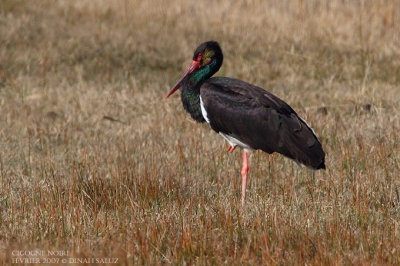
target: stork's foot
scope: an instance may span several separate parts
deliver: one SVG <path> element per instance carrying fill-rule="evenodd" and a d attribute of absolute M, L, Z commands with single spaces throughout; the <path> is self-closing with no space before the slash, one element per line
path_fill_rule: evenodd
<path fill-rule="evenodd" d="M 236 146 L 237 145 L 233 146 L 229 145 L 228 150 L 227 148 L 227 152 L 230 152 L 231 153 L 235 150 Z"/>

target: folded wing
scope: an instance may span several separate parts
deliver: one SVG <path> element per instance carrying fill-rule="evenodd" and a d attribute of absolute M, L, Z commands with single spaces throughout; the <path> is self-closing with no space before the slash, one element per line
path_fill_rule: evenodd
<path fill-rule="evenodd" d="M 320 142 L 310 127 L 297 114 L 289 105 L 274 95 L 258 87 L 236 79 L 217 77 L 210 79 L 203 83 L 200 89 L 201 98 L 209 120 L 210 125 L 216 132 L 225 134 L 233 137 L 248 145 L 253 149 L 259 149 L 269 153 L 277 152 L 307 166 L 316 169 L 325 168 L 324 161 L 325 155 Z"/>

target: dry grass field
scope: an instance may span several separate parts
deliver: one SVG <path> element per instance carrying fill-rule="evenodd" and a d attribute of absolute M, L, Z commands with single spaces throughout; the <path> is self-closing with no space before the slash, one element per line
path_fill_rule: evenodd
<path fill-rule="evenodd" d="M 29 255 L 18 255 L 18 251 L 46 250 L 46 255 L 35 258 L 69 259 L 78 258 L 118 258 L 119 263 L 142 264 L 400 264 L 400 1 L 344 0 L 193 1 L 189 0 L 113 1 L 70 0 L 48 1 L 0 0 L 0 263 L 10 263 Z M 184 110 L 178 95 L 165 99 L 167 93 L 189 64 L 195 48 L 206 40 L 218 40 L 224 52 L 224 64 L 217 75 L 238 78 L 263 87 L 286 101 L 315 129 L 327 154 L 325 171 L 312 172 L 277 154 L 251 153 L 246 207 L 240 208 L 241 152 L 226 153 L 227 143 L 204 124 L 196 124 Z M 48 256 L 47 250 L 67 251 L 67 256 Z"/>

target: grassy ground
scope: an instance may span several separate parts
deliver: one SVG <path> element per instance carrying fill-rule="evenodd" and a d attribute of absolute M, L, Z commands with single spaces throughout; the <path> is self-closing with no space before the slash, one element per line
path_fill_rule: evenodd
<path fill-rule="evenodd" d="M 69 255 L 52 258 L 119 258 L 119 262 L 137 263 L 240 264 L 319 264 L 400 263 L 400 132 L 400 90 L 399 1 L 273 1 L 179 1 L 70 1 L 32 1 L 0 0 L 0 258 L 3 263 L 28 256 L 15 256 L 15 250 L 65 250 Z M 219 75 L 239 78 L 266 88 L 286 101 L 314 127 L 327 154 L 327 170 L 313 173 L 278 155 L 269 156 L 260 152 L 251 153 L 247 203 L 245 209 L 240 209 L 240 184 L 241 152 L 227 154 L 225 142 L 205 125 L 195 124 L 184 111 L 178 95 L 166 100 L 165 95 L 190 62 L 194 50 L 201 42 L 213 39 L 219 41 L 226 56 Z"/>

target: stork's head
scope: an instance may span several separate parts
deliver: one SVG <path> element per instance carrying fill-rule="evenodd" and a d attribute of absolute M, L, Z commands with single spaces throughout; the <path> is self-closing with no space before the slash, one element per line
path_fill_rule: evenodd
<path fill-rule="evenodd" d="M 222 64 L 223 60 L 223 56 L 222 51 L 218 43 L 214 41 L 209 41 L 201 44 L 195 51 L 193 57 L 193 61 L 177 83 L 173 87 L 170 91 L 167 96 L 168 97 L 173 94 L 176 90 L 180 88 L 184 80 L 188 80 L 190 82 L 195 85 L 209 78 L 218 71 Z"/>

